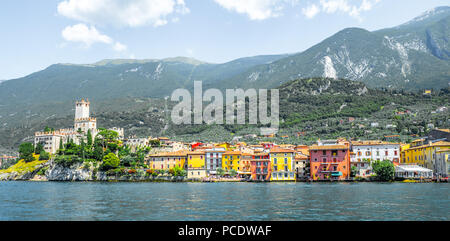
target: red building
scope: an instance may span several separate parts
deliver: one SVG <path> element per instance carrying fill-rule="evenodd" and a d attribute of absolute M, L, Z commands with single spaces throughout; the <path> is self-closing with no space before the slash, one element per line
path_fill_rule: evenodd
<path fill-rule="evenodd" d="M 251 180 L 256 181 L 270 181 L 271 173 L 271 163 L 270 158 L 268 153 L 260 152 L 262 153 L 255 153 L 251 158 L 250 162 Z"/>
<path fill-rule="evenodd" d="M 341 142 L 330 145 L 314 145 L 310 147 L 310 168 L 311 178 L 314 180 L 345 180 L 349 178 L 351 169 L 350 162 L 350 146 L 348 142 Z"/>

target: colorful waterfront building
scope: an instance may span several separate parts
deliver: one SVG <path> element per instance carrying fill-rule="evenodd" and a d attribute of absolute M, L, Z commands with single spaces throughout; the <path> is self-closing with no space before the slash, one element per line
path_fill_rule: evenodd
<path fill-rule="evenodd" d="M 241 155 L 241 159 L 239 165 L 239 169 L 238 174 L 241 178 L 245 178 L 249 179 L 251 176 L 251 162 L 253 159 L 253 154 L 249 153 L 242 153 Z"/>
<path fill-rule="evenodd" d="M 271 164 L 272 170 L 271 181 L 296 181 L 296 173 L 294 163 L 295 151 L 290 149 L 272 148 L 269 153 Z"/>
<path fill-rule="evenodd" d="M 436 151 L 435 171 L 436 176 L 439 178 L 448 178 L 450 175 L 450 148 L 443 148 Z"/>
<path fill-rule="evenodd" d="M 402 160 L 405 164 L 418 165 L 432 170 L 437 174 L 436 159 L 437 151 L 443 149 L 450 148 L 450 142 L 440 140 L 428 141 L 425 139 L 417 139 L 412 142 L 409 146 L 409 148 L 403 148 L 402 153 Z"/>
<path fill-rule="evenodd" d="M 218 174 L 216 172 L 218 168 L 222 168 L 222 161 L 223 155 L 226 151 L 224 147 L 216 147 L 214 148 L 206 149 L 205 151 L 206 157 L 205 155 L 206 159 L 205 165 L 207 172 L 210 175 L 214 175 Z"/>
<path fill-rule="evenodd" d="M 148 161 L 147 159 L 147 164 L 151 169 L 158 170 L 169 170 L 173 168 L 177 167 L 185 169 L 187 168 L 186 162 L 187 158 L 187 152 L 185 151 L 177 151 L 175 152 L 166 152 L 150 155 Z"/>
<path fill-rule="evenodd" d="M 254 181 L 259 181 L 261 182 L 266 181 L 270 181 L 271 179 L 271 165 L 270 156 L 268 153 L 264 152 L 259 152 L 252 155 L 250 155 L 250 166 L 251 180 Z"/>
<path fill-rule="evenodd" d="M 240 164 L 242 153 L 239 151 L 228 151 L 223 154 L 222 164 L 222 168 L 226 171 L 224 172 L 230 172 L 228 171 L 235 170 L 236 172 L 240 171 Z"/>
<path fill-rule="evenodd" d="M 310 146 L 310 172 L 312 180 L 345 180 L 349 178 L 350 172 L 350 143 L 346 142 L 339 142 L 339 141 L 332 144 L 321 145 L 319 144 Z"/>
<path fill-rule="evenodd" d="M 205 164 L 205 152 L 203 151 L 189 151 L 191 152 L 187 152 L 187 168 L 186 170 L 188 179 L 201 179 L 207 177 L 207 172 Z"/>
<path fill-rule="evenodd" d="M 307 170 L 307 164 L 309 161 L 309 156 L 306 155 L 300 152 L 298 152 L 295 154 L 294 161 L 294 169 L 296 173 L 296 176 L 297 180 L 300 179 L 304 179 L 306 178 Z"/>
<path fill-rule="evenodd" d="M 350 157 L 351 161 L 351 166 L 356 167 L 358 172 L 359 176 L 365 176 L 372 175 L 372 170 L 371 161 L 377 161 L 389 160 L 394 163 L 399 163 L 401 150 L 400 143 L 395 143 L 376 140 L 370 140 L 368 141 L 351 141 L 351 153 Z"/>

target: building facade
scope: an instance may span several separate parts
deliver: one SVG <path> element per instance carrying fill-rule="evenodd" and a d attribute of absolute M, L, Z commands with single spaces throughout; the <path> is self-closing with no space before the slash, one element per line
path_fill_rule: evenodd
<path fill-rule="evenodd" d="M 218 168 L 222 168 L 222 156 L 225 151 L 226 151 L 224 147 L 215 147 L 217 148 L 206 149 L 205 151 L 206 157 L 205 155 L 206 159 L 205 165 L 207 172 L 208 175 L 215 175 L 217 174 L 217 170 Z"/>
<path fill-rule="evenodd" d="M 270 157 L 272 170 L 271 181 L 296 181 L 296 174 L 294 162 L 295 152 L 294 150 L 277 148 L 272 148 L 269 155 Z"/>
<path fill-rule="evenodd" d="M 310 147 L 310 172 L 312 180 L 345 180 L 349 178 L 350 172 L 350 148 L 349 143 L 341 143 L 337 142 L 333 144 L 321 145 L 314 145 Z"/>
<path fill-rule="evenodd" d="M 39 143 L 43 145 L 45 151 L 49 153 L 54 154 L 61 148 L 62 148 L 61 144 L 65 144 L 70 141 L 72 141 L 76 144 L 80 144 L 81 140 L 86 141 L 86 136 L 90 131 L 92 138 L 95 138 L 98 133 L 97 124 L 96 118 L 90 117 L 90 102 L 84 99 L 75 103 L 75 113 L 74 124 L 73 128 L 61 129 L 56 131 L 42 132 L 36 132 L 35 134 L 34 143 L 35 147 Z M 116 131 L 119 135 L 119 139 L 123 139 L 124 132 L 122 128 L 113 128 L 112 130 Z"/>
<path fill-rule="evenodd" d="M 259 152 L 252 155 L 250 155 L 250 166 L 251 180 L 254 181 L 264 182 L 265 181 L 270 181 L 271 177 L 271 171 L 272 173 L 271 166 L 270 155 L 267 153 L 263 152 Z"/>

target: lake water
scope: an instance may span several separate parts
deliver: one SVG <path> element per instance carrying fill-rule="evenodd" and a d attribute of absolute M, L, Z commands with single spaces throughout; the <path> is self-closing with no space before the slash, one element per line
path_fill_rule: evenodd
<path fill-rule="evenodd" d="M 167 220 L 174 221 L 199 220 L 204 221 L 213 220 L 224 221 L 319 220 L 450 220 L 449 184 L 427 183 L 423 184 L 399 183 L 233 183 L 79 183 L 29 182 L 0 182 L 0 220 Z"/>

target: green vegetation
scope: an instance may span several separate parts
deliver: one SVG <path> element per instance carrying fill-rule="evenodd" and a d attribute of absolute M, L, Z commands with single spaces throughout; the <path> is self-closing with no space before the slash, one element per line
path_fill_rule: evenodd
<path fill-rule="evenodd" d="M 120 163 L 120 161 L 118 157 L 113 153 L 110 153 L 106 155 L 103 160 L 103 164 L 101 165 L 101 169 L 105 171 L 107 171 L 118 167 Z"/>
<path fill-rule="evenodd" d="M 46 163 L 46 161 L 34 161 L 28 162 L 22 159 L 22 160 L 19 161 L 14 165 L 4 170 L 0 170 L 0 174 L 7 173 L 16 173 L 19 175 L 32 172 L 36 170 L 40 165 Z M 36 155 L 35 159 L 37 157 Z"/>
<path fill-rule="evenodd" d="M 372 162 L 372 165 L 374 173 L 376 173 L 377 176 L 376 176 L 379 181 L 392 181 L 394 180 L 395 168 L 392 162 L 388 160 L 380 161 L 377 160 L 377 161 Z"/>
<path fill-rule="evenodd" d="M 26 143 L 22 143 L 19 147 L 19 158 L 24 160 L 26 162 L 31 162 L 35 160 L 35 158 L 33 154 L 35 149 L 32 143 L 24 142 Z"/>
<path fill-rule="evenodd" d="M 233 177 L 237 176 L 237 174 L 238 174 L 236 170 L 232 169 L 229 171 L 230 176 Z"/>
<path fill-rule="evenodd" d="M 50 159 L 50 154 L 44 151 L 43 150 L 40 154 L 39 159 L 41 161 L 46 161 Z"/>

